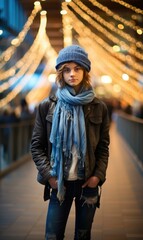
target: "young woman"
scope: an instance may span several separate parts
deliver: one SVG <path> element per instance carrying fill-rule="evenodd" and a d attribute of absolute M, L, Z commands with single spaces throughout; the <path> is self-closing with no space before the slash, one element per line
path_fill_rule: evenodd
<path fill-rule="evenodd" d="M 96 98 L 90 83 L 90 79 L 89 74 L 91 63 L 85 50 L 78 45 L 72 45 L 62 49 L 59 53 L 56 63 L 57 76 L 56 80 L 58 88 L 55 96 L 51 96 L 40 104 L 38 108 L 31 144 L 31 148 L 32 156 L 38 170 L 38 182 L 45 184 L 44 199 L 50 199 L 48 209 L 46 225 L 46 240 L 63 240 L 67 221 L 73 201 L 75 201 L 75 231 L 74 240 L 91 240 L 91 230 L 96 208 L 99 207 L 99 194 L 98 189 L 105 182 L 109 153 L 109 120 L 107 108 L 103 102 Z"/>

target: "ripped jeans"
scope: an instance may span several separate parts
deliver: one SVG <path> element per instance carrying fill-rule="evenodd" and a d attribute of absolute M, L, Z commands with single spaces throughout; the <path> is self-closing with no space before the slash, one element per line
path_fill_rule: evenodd
<path fill-rule="evenodd" d="M 51 193 L 51 196 L 48 209 L 46 224 L 46 240 L 63 240 L 65 231 L 66 225 L 72 204 L 72 203 L 75 198 L 75 229 L 74 240 L 90 240 L 91 238 L 91 229 L 95 212 L 97 206 L 96 205 L 98 198 L 98 187 L 94 188 L 92 188 L 86 187 L 82 189 L 83 181 L 81 180 L 77 180 L 75 181 L 65 181 L 66 192 L 65 199 L 61 205 L 60 204 L 56 196 L 57 192 L 57 190 L 53 189 Z"/>

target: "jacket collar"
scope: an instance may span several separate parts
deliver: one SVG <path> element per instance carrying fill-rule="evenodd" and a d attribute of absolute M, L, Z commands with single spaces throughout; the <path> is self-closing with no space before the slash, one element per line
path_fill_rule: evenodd
<path fill-rule="evenodd" d="M 51 101 L 56 103 L 58 99 L 56 95 L 54 94 L 53 94 L 49 96 L 49 98 Z"/>

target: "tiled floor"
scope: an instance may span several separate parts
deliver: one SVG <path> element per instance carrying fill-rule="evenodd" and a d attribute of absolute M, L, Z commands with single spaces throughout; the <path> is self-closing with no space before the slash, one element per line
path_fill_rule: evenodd
<path fill-rule="evenodd" d="M 97 210 L 93 225 L 92 236 L 92 240 L 139 240 L 143 239 L 143 172 L 138 166 L 131 153 L 122 139 L 117 133 L 114 125 L 112 125 L 111 130 L 110 159 L 107 174 L 107 180 L 103 188 L 101 202 L 101 208 Z M 0 240 L 44 240 L 44 235 L 45 221 L 48 202 L 44 202 L 42 197 L 43 193 L 43 186 L 38 184 L 36 181 L 36 168 L 31 160 L 8 175 L 0 181 Z M 67 226 L 65 240 L 73 240 L 74 218 L 74 205 L 72 208 Z"/>

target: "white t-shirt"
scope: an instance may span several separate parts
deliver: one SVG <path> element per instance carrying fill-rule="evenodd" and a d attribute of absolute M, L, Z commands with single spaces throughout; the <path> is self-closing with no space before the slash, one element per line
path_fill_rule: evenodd
<path fill-rule="evenodd" d="M 78 179 L 77 172 L 78 164 L 78 160 L 77 153 L 75 145 L 73 145 L 72 150 L 72 162 L 71 167 L 69 171 L 69 175 L 68 180 L 72 180 L 70 181 L 74 180 L 77 180 Z"/>

